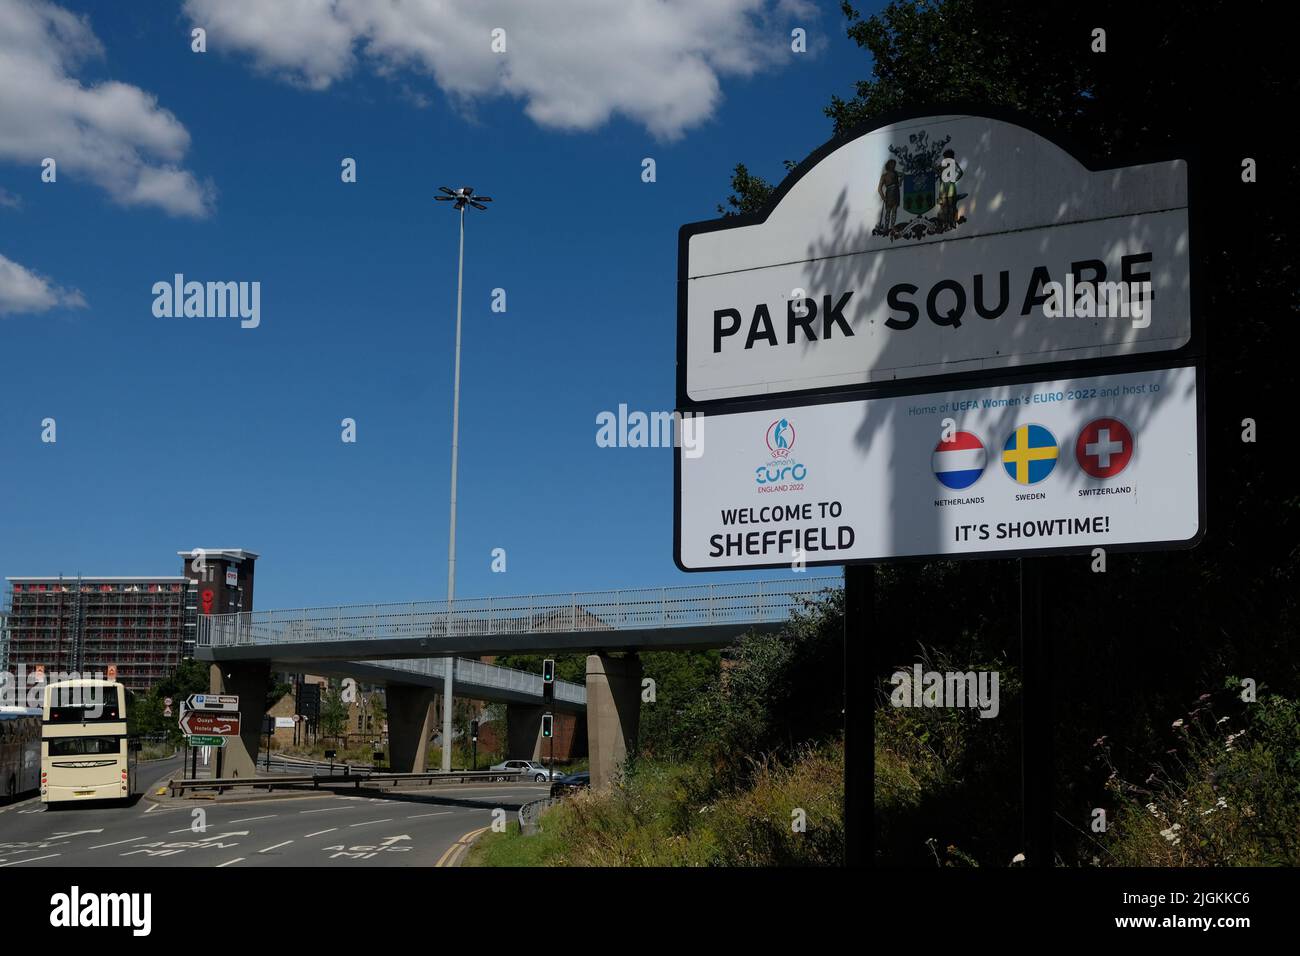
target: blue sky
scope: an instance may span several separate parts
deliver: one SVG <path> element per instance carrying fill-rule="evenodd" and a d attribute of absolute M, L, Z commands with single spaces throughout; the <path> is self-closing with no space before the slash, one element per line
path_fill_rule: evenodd
<path fill-rule="evenodd" d="M 698 36 L 619 54 L 617 37 L 636 33 L 636 23 L 618 24 L 599 41 L 617 47 L 570 79 L 590 96 L 571 111 L 549 55 L 571 63 L 572 50 L 546 51 L 556 35 L 537 36 L 527 74 L 500 86 L 490 64 L 462 83 L 454 56 L 395 48 L 380 24 L 339 26 L 361 32 L 347 67 L 317 45 L 285 51 L 282 24 L 212 24 L 207 54 L 190 52 L 190 26 L 208 11 L 204 1 L 18 6 L 0 0 L 0 16 L 46 16 L 50 70 L 83 92 L 114 81 L 141 94 L 102 96 L 78 133 L 53 185 L 39 181 L 45 138 L 62 144 L 57 108 L 0 98 L 0 267 L 42 285 L 23 303 L 0 288 L 0 574 L 179 574 L 182 547 L 242 547 L 261 553 L 256 597 L 259 608 L 445 597 L 457 215 L 432 199 L 438 185 L 471 185 L 497 202 L 467 217 L 457 594 L 463 597 L 718 581 L 745 575 L 683 575 L 672 562 L 672 451 L 596 447 L 596 414 L 622 404 L 649 412 L 674 406 L 676 232 L 681 223 L 713 217 L 736 161 L 775 181 L 784 158 L 801 159 L 832 132 L 821 108 L 869 72 L 868 57 L 847 39 L 836 4 L 719 0 L 750 27 L 662 76 L 674 97 L 634 89 Z M 241 330 L 237 319 L 155 318 L 151 286 L 180 272 L 190 280 L 261 282 L 261 327 Z M 807 28 L 810 52 L 751 62 L 757 51 L 786 46 L 793 25 Z M 0 44 L 0 71 L 32 72 Z M 358 183 L 340 182 L 342 158 L 357 159 Z M 491 289 L 506 289 L 508 312 L 490 312 Z M 491 573 L 491 550 L 507 549 L 507 573 Z M 42 419 L 57 420 L 57 444 L 41 443 Z M 357 420 L 358 442 L 340 441 L 342 418 Z M 641 182 L 642 158 L 656 159 L 657 183 Z M 525 48 L 534 36 L 525 23 L 507 41 Z M 83 51 L 64 58 L 60 41 Z"/>

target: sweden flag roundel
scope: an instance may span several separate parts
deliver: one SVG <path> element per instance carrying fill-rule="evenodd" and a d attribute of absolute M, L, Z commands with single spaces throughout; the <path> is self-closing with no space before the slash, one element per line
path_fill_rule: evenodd
<path fill-rule="evenodd" d="M 1002 455 L 1002 461 L 1007 474 L 1018 483 L 1024 485 L 1036 484 L 1049 476 L 1054 469 L 1059 457 L 1059 447 L 1053 434 L 1045 427 L 1035 424 L 1019 425 L 1007 439 Z"/>

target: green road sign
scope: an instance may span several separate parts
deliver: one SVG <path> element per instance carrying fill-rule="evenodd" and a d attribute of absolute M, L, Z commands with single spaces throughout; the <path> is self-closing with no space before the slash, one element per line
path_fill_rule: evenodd
<path fill-rule="evenodd" d="M 214 747 L 224 747 L 225 742 L 225 738 L 221 736 L 203 735 L 190 735 L 189 740 L 190 746 L 195 747 L 209 746 Z"/>

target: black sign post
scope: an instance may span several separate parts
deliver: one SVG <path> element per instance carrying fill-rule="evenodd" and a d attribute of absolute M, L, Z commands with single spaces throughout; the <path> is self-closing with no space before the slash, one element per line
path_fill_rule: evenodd
<path fill-rule="evenodd" d="M 863 849 L 865 828 L 870 817 L 871 783 L 867 770 L 874 778 L 874 727 L 871 715 L 874 704 L 876 676 L 870 661 L 864 661 L 864 644 L 874 622 L 875 584 L 876 570 L 870 565 L 846 565 L 844 569 L 845 593 L 843 625 L 844 629 L 844 648 L 843 700 L 845 735 L 845 773 L 844 818 L 847 866 L 866 865 Z M 871 675 L 865 686 L 852 684 L 862 674 Z M 857 755 L 859 747 L 863 753 L 862 758 Z"/>
<path fill-rule="evenodd" d="M 545 706 L 549 707 L 554 703 L 555 679 L 555 659 L 546 658 L 543 663 L 543 697 Z M 554 778 L 554 751 L 553 718 L 552 713 L 545 713 L 543 717 L 543 736 L 550 738 L 550 778 Z"/>
<path fill-rule="evenodd" d="M 271 746 L 275 724 L 275 718 L 268 714 L 263 716 L 263 731 L 267 737 L 266 750 L 266 759 L 265 768 L 268 773 L 270 772 L 270 766 Z"/>
<path fill-rule="evenodd" d="M 1054 761 L 1054 740 L 1053 681 L 1051 648 L 1044 631 L 1042 591 L 1043 558 L 1023 558 L 1018 561 L 1020 582 L 1020 636 L 1023 689 L 1021 736 L 1022 782 L 1022 842 L 1028 866 L 1038 868 L 1051 868 L 1054 864 L 1053 813 Z"/>
<path fill-rule="evenodd" d="M 549 712 L 543 714 L 542 719 L 542 737 L 550 739 L 549 752 L 549 778 L 553 781 L 554 773 L 554 743 L 553 714 Z"/>

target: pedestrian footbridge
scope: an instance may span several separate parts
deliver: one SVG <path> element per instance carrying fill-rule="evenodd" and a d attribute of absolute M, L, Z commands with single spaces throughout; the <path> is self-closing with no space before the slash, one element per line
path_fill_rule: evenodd
<path fill-rule="evenodd" d="M 557 681 L 552 709 L 585 715 L 594 779 L 608 778 L 612 762 L 635 743 L 642 675 L 638 652 L 722 648 L 751 631 L 776 631 L 809 602 L 842 584 L 841 577 L 812 577 L 793 572 L 787 579 L 637 589 L 256 611 L 199 616 L 195 657 L 213 663 L 213 693 L 240 694 L 241 700 L 262 701 L 271 671 L 347 676 L 387 686 L 391 749 L 395 767 L 408 758 L 421 764 L 431 729 L 433 693 L 440 690 L 450 667 L 455 697 L 507 703 L 511 756 L 536 756 L 543 701 L 541 677 L 471 658 L 517 654 L 589 654 L 585 686 Z M 257 757 L 259 714 L 244 720 L 246 754 L 228 753 L 236 772 Z"/>
<path fill-rule="evenodd" d="M 256 611 L 200 616 L 197 640 L 198 657 L 210 660 L 272 660 L 286 664 L 307 659 L 360 660 L 410 659 L 423 657 L 693 649 L 727 646 L 748 629 L 778 629 L 800 605 L 842 582 L 839 577 L 811 577 L 795 574 L 785 580 L 469 599 Z"/>

